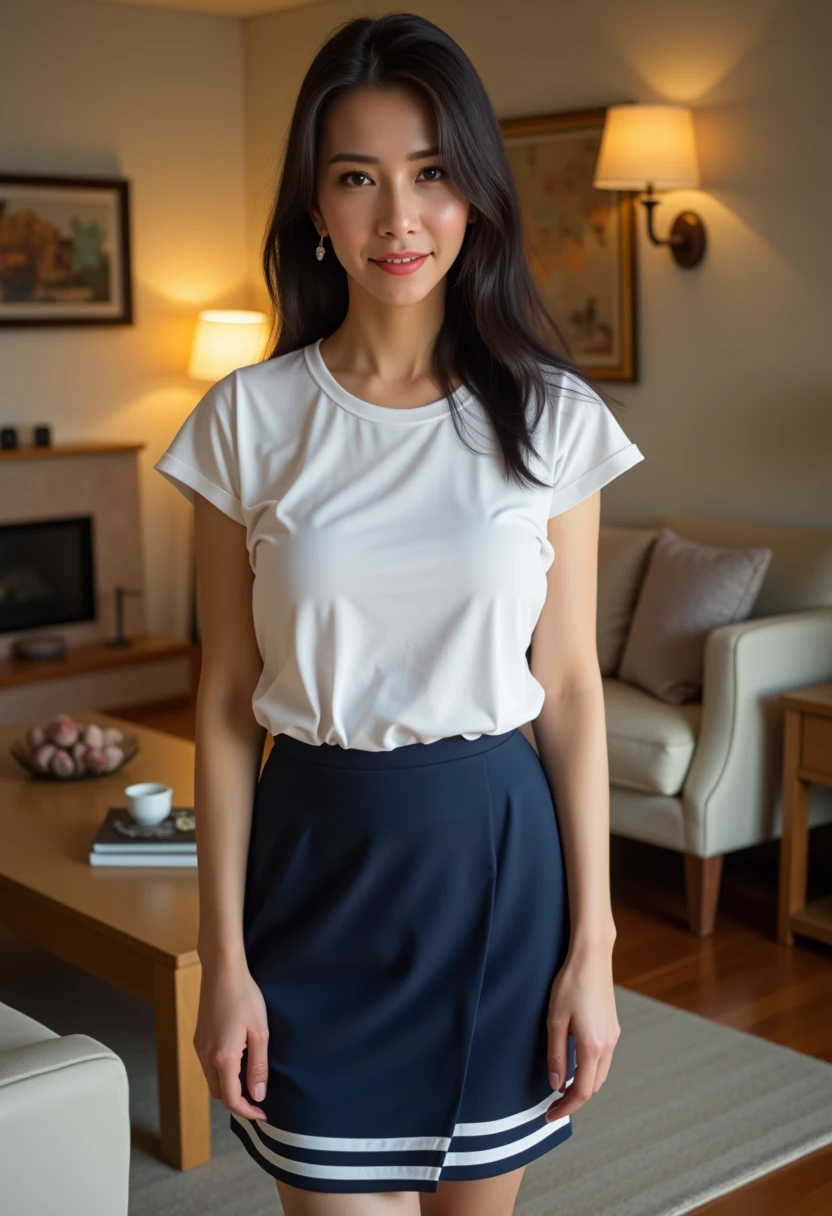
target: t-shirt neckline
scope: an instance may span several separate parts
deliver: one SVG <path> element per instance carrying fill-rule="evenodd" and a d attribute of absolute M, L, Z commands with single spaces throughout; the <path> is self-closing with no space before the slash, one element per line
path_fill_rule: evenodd
<path fill-rule="evenodd" d="M 341 407 L 354 414 L 369 420 L 397 425 L 410 425 L 450 415 L 449 399 L 445 398 L 422 406 L 401 409 L 381 406 L 366 401 L 351 394 L 336 380 L 327 367 L 320 353 L 323 337 L 304 347 L 304 355 L 308 369 L 313 378 L 328 397 Z M 462 385 L 455 393 L 455 399 L 459 409 L 470 405 L 473 395 L 470 389 Z"/>

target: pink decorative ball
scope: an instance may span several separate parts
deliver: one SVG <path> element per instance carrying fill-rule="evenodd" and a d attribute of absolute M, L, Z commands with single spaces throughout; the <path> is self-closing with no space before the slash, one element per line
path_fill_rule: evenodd
<path fill-rule="evenodd" d="M 68 748 L 77 742 L 80 733 L 79 726 L 71 720 L 64 717 L 53 719 L 47 728 L 47 735 L 50 741 L 62 748 Z"/>
<path fill-rule="evenodd" d="M 104 732 L 101 727 L 94 723 L 90 723 L 83 727 L 81 733 L 81 737 L 86 745 L 93 748 L 101 748 L 104 744 Z"/>
<path fill-rule="evenodd" d="M 70 754 L 61 748 L 56 748 L 50 762 L 50 770 L 61 777 L 67 777 L 73 775 L 76 770 L 75 762 Z"/>
<path fill-rule="evenodd" d="M 29 750 L 33 752 L 48 740 L 43 725 L 37 724 L 32 724 L 26 732 L 26 742 Z"/>
<path fill-rule="evenodd" d="M 116 768 L 121 764 L 124 758 L 124 753 L 123 748 L 115 744 L 111 744 L 103 747 L 103 754 L 106 760 L 106 766 L 104 771 L 111 771 Z"/>
<path fill-rule="evenodd" d="M 56 751 L 55 745 L 51 743 L 44 743 L 34 751 L 34 762 L 39 770 L 45 772 L 49 771 L 52 757 Z"/>
<path fill-rule="evenodd" d="M 107 760 L 102 748 L 87 747 L 84 758 L 84 767 L 88 772 L 95 773 L 106 771 L 107 765 Z"/>

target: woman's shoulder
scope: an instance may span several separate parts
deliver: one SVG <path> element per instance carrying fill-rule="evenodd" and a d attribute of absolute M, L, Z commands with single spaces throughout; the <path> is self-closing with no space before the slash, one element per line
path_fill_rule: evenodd
<path fill-rule="evenodd" d="M 255 395 L 264 391 L 271 392 L 278 386 L 292 386 L 293 382 L 307 379 L 304 347 L 235 369 L 227 379 L 231 379 L 233 388 L 239 393 Z"/>
<path fill-rule="evenodd" d="M 219 410 L 227 413 L 238 430 L 263 433 L 296 425 L 303 412 L 304 402 L 310 399 L 310 382 L 305 367 L 303 348 L 234 369 L 216 382 L 206 396 Z"/>

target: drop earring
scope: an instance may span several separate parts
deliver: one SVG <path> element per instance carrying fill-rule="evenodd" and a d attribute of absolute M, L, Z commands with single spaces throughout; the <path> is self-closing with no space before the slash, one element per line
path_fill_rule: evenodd
<path fill-rule="evenodd" d="M 318 262 L 322 260 L 324 256 L 326 251 L 323 242 L 323 235 L 321 234 L 319 238 L 319 243 L 315 250 L 316 258 L 317 256 Z"/>

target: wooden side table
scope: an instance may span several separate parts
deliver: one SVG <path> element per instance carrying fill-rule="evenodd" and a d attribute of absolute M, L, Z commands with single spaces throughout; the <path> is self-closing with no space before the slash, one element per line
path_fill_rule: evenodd
<path fill-rule="evenodd" d="M 808 822 L 809 784 L 813 782 L 832 786 L 832 680 L 781 694 L 778 701 L 784 706 L 783 804 L 783 826 L 781 844 L 778 919 L 778 942 L 791 946 L 795 932 L 832 945 L 832 893 L 806 904 L 809 827 Z"/>

